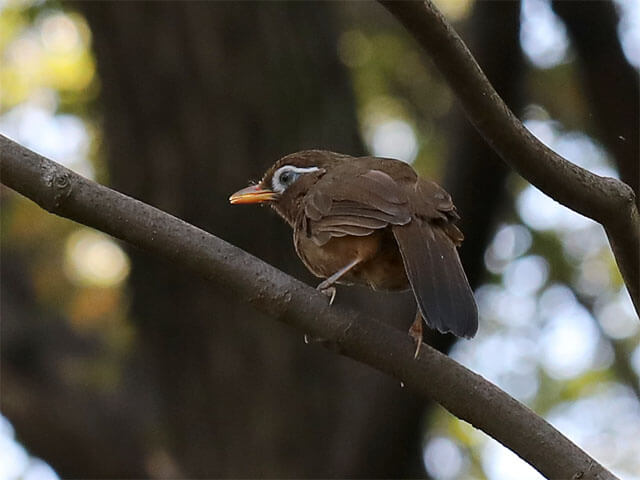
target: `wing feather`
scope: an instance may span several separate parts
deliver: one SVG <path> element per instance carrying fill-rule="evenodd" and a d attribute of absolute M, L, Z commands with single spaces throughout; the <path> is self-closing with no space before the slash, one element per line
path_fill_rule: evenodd
<path fill-rule="evenodd" d="M 304 204 L 304 211 L 308 224 L 307 232 L 317 245 L 324 245 L 333 237 L 340 237 L 348 235 L 365 236 L 391 225 L 402 225 L 411 221 L 407 198 L 401 187 L 387 174 L 379 170 L 369 169 L 360 174 L 349 177 L 324 177 L 313 190 L 308 193 L 303 200 Z M 330 196 L 325 192 L 331 192 Z"/>
<path fill-rule="evenodd" d="M 383 228 L 387 226 L 389 222 L 375 218 L 357 215 L 333 215 L 325 218 L 320 221 L 323 229 L 330 229 L 331 227 L 350 226 L 365 228 L 372 230 Z"/>
<path fill-rule="evenodd" d="M 428 222 L 414 221 L 406 225 L 393 227 L 393 232 L 399 247 L 407 275 L 422 315 L 429 326 L 443 333 L 451 332 L 455 335 L 469 338 L 474 336 L 478 327 L 478 316 L 477 307 L 453 241 L 441 227 Z"/>

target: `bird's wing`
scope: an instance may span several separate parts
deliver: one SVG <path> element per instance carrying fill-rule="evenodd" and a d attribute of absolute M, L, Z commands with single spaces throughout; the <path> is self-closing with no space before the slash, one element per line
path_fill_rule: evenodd
<path fill-rule="evenodd" d="M 444 333 L 449 332 L 461 337 L 473 337 L 477 331 L 478 317 L 476 304 L 458 255 L 456 247 L 462 242 L 463 236 L 454 224 L 458 217 L 450 196 L 435 183 L 412 176 L 398 182 L 382 170 L 370 169 L 349 177 L 343 176 L 325 177 L 320 188 L 311 189 L 304 198 L 304 230 L 317 245 L 323 245 L 334 237 L 368 235 L 379 229 L 391 226 L 402 257 L 407 275 L 421 313 L 428 325 Z"/>
<path fill-rule="evenodd" d="M 322 184 L 317 184 L 317 188 L 311 189 L 303 199 L 304 209 L 304 228 L 306 233 L 318 245 L 323 245 L 333 237 L 352 236 L 365 236 L 390 225 L 402 225 L 412 221 L 407 198 L 400 185 L 386 173 L 375 169 L 369 169 L 349 177 L 337 176 L 324 179 Z"/>
<path fill-rule="evenodd" d="M 409 224 L 393 226 L 393 232 L 401 253 L 407 275 L 422 315 L 428 325 L 443 333 L 450 332 L 458 336 L 470 338 L 474 336 L 478 327 L 478 314 L 475 300 L 459 258 L 456 246 L 460 244 L 463 238 L 462 234 L 452 222 L 458 218 L 450 196 L 435 183 L 420 179 L 415 190 L 415 197 L 410 198 L 411 203 L 419 205 L 418 214 Z"/>

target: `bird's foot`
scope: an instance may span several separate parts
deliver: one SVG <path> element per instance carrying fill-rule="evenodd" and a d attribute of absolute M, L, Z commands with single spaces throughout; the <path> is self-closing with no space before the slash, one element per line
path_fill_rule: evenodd
<path fill-rule="evenodd" d="M 333 304 L 336 294 L 336 287 L 330 283 L 325 280 L 319 284 L 316 288 L 319 291 L 323 294 L 329 297 L 329 305 Z"/>
<path fill-rule="evenodd" d="M 418 357 L 422 343 L 423 337 L 423 321 L 422 316 L 418 313 L 408 332 L 409 336 L 413 339 L 416 344 L 416 349 L 414 354 L 414 358 Z"/>

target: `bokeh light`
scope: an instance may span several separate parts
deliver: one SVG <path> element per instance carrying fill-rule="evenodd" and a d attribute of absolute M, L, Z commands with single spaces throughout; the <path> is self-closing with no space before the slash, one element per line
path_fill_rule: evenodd
<path fill-rule="evenodd" d="M 518 296 L 526 296 L 534 293 L 542 287 L 546 281 L 548 274 L 549 267 L 547 262 L 543 257 L 532 255 L 512 261 L 505 269 L 504 276 L 504 283 L 508 291 Z"/>
<path fill-rule="evenodd" d="M 597 174 L 617 178 L 617 173 L 609 164 L 604 150 L 591 139 L 582 132 L 563 132 L 558 124 L 551 120 L 543 120 L 531 118 L 524 121 L 525 126 L 542 142 L 565 157 L 572 162 Z M 528 226 L 536 230 L 557 230 L 561 228 L 567 230 L 583 230 L 595 223 L 591 220 L 567 208 L 562 206 L 535 187 L 528 185 L 520 195 L 517 202 L 518 212 L 521 217 Z M 528 116 L 543 116 L 547 113 L 539 106 L 532 106 L 527 109 Z"/>
<path fill-rule="evenodd" d="M 505 448 L 493 439 L 488 439 L 482 453 L 482 465 L 485 472 L 490 480 L 511 480 L 515 479 L 522 480 L 544 480 L 544 477 L 528 464 L 524 462 L 513 452 Z"/>
<path fill-rule="evenodd" d="M 43 89 L 54 89 L 62 94 L 75 93 L 81 96 L 89 94 L 90 86 L 95 76 L 95 64 L 89 50 L 90 41 L 90 31 L 84 19 L 79 15 L 46 8 L 39 12 L 35 19 L 27 24 L 16 21 L 15 10 L 12 10 L 13 16 L 3 12 L 3 27 L 12 32 L 14 37 L 4 45 L 1 52 L 2 68 L 0 72 L 0 90 L 2 94 L 0 101 L 0 108 L 5 109 L 13 107 L 23 102 L 32 100 L 33 92 Z M 14 9 L 19 9 L 18 5 L 13 5 Z"/>
<path fill-rule="evenodd" d="M 68 54 L 73 51 L 82 48 L 82 44 L 80 34 L 73 20 L 67 15 L 61 12 L 54 12 L 48 14 L 42 21 L 40 29 L 42 42 L 45 48 L 53 53 L 60 54 Z"/>
<path fill-rule="evenodd" d="M 507 264 L 512 260 L 524 254 L 530 247 L 532 243 L 532 237 L 530 231 L 524 226 L 517 224 L 503 225 L 498 228 L 493 240 L 485 252 L 485 265 L 490 272 L 497 274 L 502 273 Z"/>
<path fill-rule="evenodd" d="M 94 178 L 94 169 L 88 159 L 90 145 L 89 136 L 85 123 L 76 116 L 67 114 L 55 114 L 56 102 L 47 100 L 48 96 L 42 94 L 43 101 L 35 100 L 31 103 L 26 103 L 16 107 L 0 117 L 0 131 L 14 140 L 44 156 L 46 156 L 88 178 Z M 44 101 L 49 105 L 43 106 Z"/>
<path fill-rule="evenodd" d="M 444 437 L 435 437 L 429 440 L 423 451 L 423 461 L 431 477 L 437 480 L 448 480 L 458 478 L 463 467 L 464 458 L 459 448 L 450 438 Z"/>
<path fill-rule="evenodd" d="M 399 120 L 391 120 L 375 125 L 367 139 L 370 149 L 375 156 L 393 158 L 401 160 L 411 164 L 414 161 L 417 154 L 417 141 L 416 136 L 411 126 L 406 122 Z"/>
<path fill-rule="evenodd" d="M 601 383 L 585 392 L 582 397 L 569 402 L 560 403 L 551 410 L 547 416 L 548 421 L 588 452 L 597 453 L 598 460 L 611 468 L 621 478 L 628 480 L 640 480 L 640 455 L 638 455 L 638 440 L 640 436 L 640 404 L 637 397 L 629 387 L 618 383 Z"/>
<path fill-rule="evenodd" d="M 22 446 L 15 442 L 13 429 L 7 420 L 2 416 L 0 416 L 0 479 L 18 479 L 27 466 L 29 459 L 27 454 Z"/>
<path fill-rule="evenodd" d="M 626 288 L 622 287 L 619 291 L 601 305 L 596 305 L 596 315 L 605 333 L 610 337 L 616 339 L 625 339 L 638 334 L 640 331 L 640 325 L 637 318 L 634 313 L 632 303 Z"/>
<path fill-rule="evenodd" d="M 565 26 L 553 11 L 549 0 L 522 0 L 521 7 L 521 23 L 520 40 L 521 46 L 528 59 L 538 68 L 552 68 L 567 60 L 567 54 L 569 46 L 569 41 Z"/>
<path fill-rule="evenodd" d="M 559 380 L 568 380 L 586 372 L 592 365 L 598 342 L 599 334 L 593 319 L 588 311 L 574 303 L 569 305 L 565 304 L 564 308 L 556 307 L 546 322 L 542 332 L 539 345 L 541 352 L 540 358 L 543 366 L 550 376 Z"/>
<path fill-rule="evenodd" d="M 31 458 L 28 463 L 25 470 L 20 476 L 20 480 L 58 480 L 59 478 L 53 469 L 47 464 L 41 460 L 36 458 Z"/>
<path fill-rule="evenodd" d="M 640 68 L 640 3 L 636 0 L 614 0 L 618 7 L 620 14 L 620 21 L 618 31 L 624 53 L 627 59 L 636 69 Z"/>
<path fill-rule="evenodd" d="M 128 275 L 130 267 L 128 257 L 120 247 L 109 236 L 93 230 L 80 228 L 67 238 L 65 260 L 65 272 L 70 280 L 80 285 L 87 286 L 111 287 L 120 284 Z"/>
<path fill-rule="evenodd" d="M 448 20 L 454 22 L 462 20 L 469 15 L 473 6 L 475 0 L 435 0 L 434 2 L 442 13 L 446 16 Z"/>
<path fill-rule="evenodd" d="M 636 374 L 640 377 L 640 343 L 634 350 L 631 356 L 631 365 Z"/>

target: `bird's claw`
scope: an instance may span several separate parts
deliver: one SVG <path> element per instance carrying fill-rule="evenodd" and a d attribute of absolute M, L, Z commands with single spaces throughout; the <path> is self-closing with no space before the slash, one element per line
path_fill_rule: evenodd
<path fill-rule="evenodd" d="M 422 318 L 421 316 L 417 316 L 415 321 L 412 324 L 408 332 L 409 336 L 413 339 L 416 344 L 416 349 L 414 355 L 414 359 L 418 358 L 422 343 L 423 339 Z"/>
<path fill-rule="evenodd" d="M 325 343 L 326 339 L 318 337 L 313 337 L 312 335 L 308 334 L 304 334 L 304 343 L 308 345 L 308 344 L 317 343 Z"/>
<path fill-rule="evenodd" d="M 336 294 L 336 287 L 327 283 L 328 282 L 324 281 L 317 286 L 317 290 L 321 292 L 323 294 L 329 297 L 329 305 L 332 305 L 334 301 Z"/>

